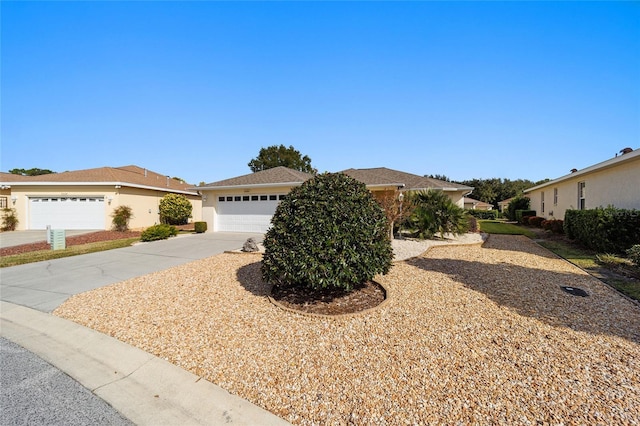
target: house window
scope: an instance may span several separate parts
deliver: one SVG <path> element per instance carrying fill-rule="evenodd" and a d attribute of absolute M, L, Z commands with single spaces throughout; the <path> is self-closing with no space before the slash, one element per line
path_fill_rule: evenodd
<path fill-rule="evenodd" d="M 270 195 L 269 198 L 270 201 L 276 201 L 277 199 L 277 195 Z"/>
<path fill-rule="evenodd" d="M 260 198 L 261 201 L 266 201 L 268 199 L 267 195 L 261 195 Z"/>
<path fill-rule="evenodd" d="M 584 181 L 578 183 L 578 209 L 581 210 L 585 210 L 586 208 L 586 186 Z"/>
<path fill-rule="evenodd" d="M 240 196 L 234 196 L 234 201 L 238 202 L 241 201 L 242 197 Z"/>
<path fill-rule="evenodd" d="M 279 200 L 284 200 L 286 196 L 285 194 L 280 194 L 279 196 Z"/>
<path fill-rule="evenodd" d="M 256 195 L 252 195 L 254 196 L 251 196 L 251 200 L 254 201 L 258 201 L 259 199 L 260 198 Z"/>
<path fill-rule="evenodd" d="M 558 189 L 556 188 L 554 188 L 553 197 L 553 202 L 554 206 L 557 206 L 558 200 Z"/>
<path fill-rule="evenodd" d="M 218 201 L 221 202 L 225 202 L 225 200 L 226 200 L 224 196 L 222 196 L 218 198 Z"/>
<path fill-rule="evenodd" d="M 246 195 L 247 196 L 243 196 L 243 201 L 250 201 L 250 196 Z"/>
<path fill-rule="evenodd" d="M 8 206 L 8 201 L 7 197 L 3 197 L 5 196 L 1 197 L 0 198 L 0 208 L 7 208 Z"/>
<path fill-rule="evenodd" d="M 233 201 L 233 197 L 231 196 L 227 196 L 226 199 L 227 202 L 231 202 Z"/>
<path fill-rule="evenodd" d="M 542 192 L 541 193 L 541 213 L 544 214 L 545 210 L 545 195 L 544 191 Z"/>

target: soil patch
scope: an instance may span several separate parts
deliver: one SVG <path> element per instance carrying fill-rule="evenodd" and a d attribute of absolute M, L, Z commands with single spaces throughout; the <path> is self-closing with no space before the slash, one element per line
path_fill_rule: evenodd
<path fill-rule="evenodd" d="M 340 289 L 328 289 L 316 290 L 305 288 L 274 286 L 271 294 L 272 298 L 284 307 L 302 312 L 327 315 L 335 315 L 355 313 L 376 307 L 382 303 L 386 297 L 385 289 L 376 282 L 370 281 L 356 287 L 350 292 Z"/>

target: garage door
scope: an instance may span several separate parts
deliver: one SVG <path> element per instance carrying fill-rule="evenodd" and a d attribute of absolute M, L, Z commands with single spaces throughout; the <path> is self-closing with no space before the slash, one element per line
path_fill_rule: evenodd
<path fill-rule="evenodd" d="M 29 199 L 29 210 L 30 214 L 29 229 L 46 229 L 48 224 L 54 229 L 104 229 L 105 225 L 105 210 L 104 197 L 33 197 Z"/>
<path fill-rule="evenodd" d="M 285 194 L 271 195 L 248 195 L 222 196 L 218 197 L 217 204 L 217 222 L 215 228 L 216 231 L 229 232 L 248 232 L 265 233 L 271 225 L 270 221 L 276 209 L 279 202 Z"/>

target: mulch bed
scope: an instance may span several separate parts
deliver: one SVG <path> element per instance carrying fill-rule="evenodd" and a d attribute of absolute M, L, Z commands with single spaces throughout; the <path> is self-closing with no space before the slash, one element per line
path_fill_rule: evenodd
<path fill-rule="evenodd" d="M 100 231 L 96 232 L 74 236 L 66 237 L 66 247 L 98 242 L 140 237 L 141 232 L 137 231 L 118 232 L 117 231 Z M 42 250 L 46 250 L 50 249 L 50 244 L 45 241 L 38 242 L 3 248 L 0 251 L 0 256 L 9 256 Z"/>
<path fill-rule="evenodd" d="M 356 287 L 350 292 L 340 289 L 329 289 L 315 290 L 308 288 L 274 286 L 271 293 L 272 298 L 285 307 L 302 312 L 329 315 L 335 315 L 359 312 L 375 307 L 382 303 L 386 297 L 384 289 L 377 283 L 370 281 Z"/>

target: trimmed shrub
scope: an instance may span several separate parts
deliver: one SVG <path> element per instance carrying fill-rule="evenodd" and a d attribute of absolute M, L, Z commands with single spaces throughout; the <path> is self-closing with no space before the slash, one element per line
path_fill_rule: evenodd
<path fill-rule="evenodd" d="M 563 220 L 544 220 L 541 225 L 543 229 L 548 230 L 554 233 L 561 234 L 565 233 L 564 232 L 563 225 Z"/>
<path fill-rule="evenodd" d="M 207 231 L 207 222 L 201 221 L 196 221 L 198 222 L 194 222 L 194 229 L 196 233 L 203 233 Z"/>
<path fill-rule="evenodd" d="M 469 215 L 473 216 L 478 219 L 485 220 L 496 220 L 498 217 L 498 211 L 496 210 L 466 210 L 466 211 Z"/>
<path fill-rule="evenodd" d="M 129 221 L 133 216 L 131 207 L 125 205 L 116 207 L 111 215 L 112 219 L 112 229 L 116 231 L 122 232 L 126 232 L 129 228 Z"/>
<path fill-rule="evenodd" d="M 568 237 L 577 241 L 589 248 L 602 253 L 614 253 L 621 254 L 640 241 L 640 211 L 635 210 L 618 209 L 613 207 L 584 210 L 567 210 L 565 214 L 564 229 Z"/>
<path fill-rule="evenodd" d="M 531 216 L 529 217 L 528 218 L 528 224 L 532 226 L 539 227 L 541 228 L 542 226 L 542 222 L 545 221 L 545 217 Z"/>
<path fill-rule="evenodd" d="M 636 244 L 626 251 L 628 257 L 635 266 L 640 267 L 640 244 Z"/>
<path fill-rule="evenodd" d="M 383 210 L 363 184 L 348 176 L 340 173 L 324 173 L 313 178 L 293 189 L 278 206 L 272 220 L 272 226 L 266 233 L 263 244 L 265 249 L 261 271 L 264 280 L 276 285 L 306 287 L 314 289 L 334 288 L 350 290 L 355 286 L 370 280 L 379 273 L 385 274 L 390 270 L 393 254 L 388 228 L 388 223 Z"/>
<path fill-rule="evenodd" d="M 169 193 L 164 196 L 160 201 L 159 205 L 160 219 L 161 223 L 172 225 L 182 225 L 187 224 L 188 220 L 191 215 L 193 207 L 190 201 L 184 195 Z"/>
<path fill-rule="evenodd" d="M 171 225 L 165 224 L 157 224 L 159 225 L 154 225 L 146 229 L 142 232 L 140 237 L 141 241 L 145 242 L 161 240 L 177 235 L 178 231 L 176 227 Z"/>
<path fill-rule="evenodd" d="M 508 219 L 513 221 L 514 220 L 518 220 L 516 213 L 517 210 L 530 210 L 530 198 L 522 196 L 517 196 L 508 204 L 506 214 Z"/>
<path fill-rule="evenodd" d="M 16 228 L 19 222 L 16 209 L 14 208 L 6 207 L 2 209 L 2 224 L 1 231 L 15 231 Z"/>
<path fill-rule="evenodd" d="M 524 217 L 527 217 L 536 216 L 536 211 L 534 210 L 516 210 L 515 212 L 515 216 L 518 223 L 527 225 L 528 223 L 528 219 L 525 221 Z"/>

